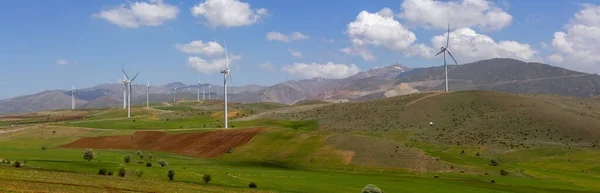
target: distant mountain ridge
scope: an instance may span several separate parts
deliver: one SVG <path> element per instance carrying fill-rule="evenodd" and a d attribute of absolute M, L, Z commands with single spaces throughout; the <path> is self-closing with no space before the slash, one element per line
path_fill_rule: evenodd
<path fill-rule="evenodd" d="M 394 64 L 389 66 L 375 68 L 360 72 L 350 77 L 339 79 L 314 78 L 308 79 L 287 81 L 271 86 L 248 85 L 237 87 L 231 87 L 228 98 L 233 102 L 272 102 L 290 104 L 310 100 L 349 101 L 367 100 L 408 94 L 425 91 L 444 90 L 443 66 L 423 68 L 409 68 L 400 64 Z M 513 59 L 501 58 L 496 58 L 459 65 L 450 65 L 448 70 L 450 91 L 467 90 L 491 90 L 511 93 L 530 94 L 551 94 L 584 97 L 600 96 L 600 75 L 578 72 L 546 64 L 526 62 Z M 66 90 L 54 90 L 0 100 L 0 113 L 8 114 L 70 108 L 70 92 Z M 122 105 L 123 85 L 119 83 L 103 84 L 78 90 L 76 103 L 78 108 L 92 108 L 118 106 Z M 186 85 L 180 82 L 175 82 L 158 86 L 152 86 L 150 90 L 150 102 L 168 102 L 173 100 L 173 89 L 178 86 L 176 100 L 197 100 L 197 85 Z M 134 84 L 132 88 L 132 103 L 137 104 L 145 103 L 146 85 Z M 222 86 L 216 85 L 211 85 L 212 91 L 206 90 L 205 98 L 222 99 Z M 216 93 L 217 87 L 220 93 Z"/>

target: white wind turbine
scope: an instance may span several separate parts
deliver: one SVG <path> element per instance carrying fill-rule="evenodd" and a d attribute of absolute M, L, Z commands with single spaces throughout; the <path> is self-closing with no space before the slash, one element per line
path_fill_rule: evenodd
<path fill-rule="evenodd" d="M 217 89 L 216 94 L 216 98 L 218 101 L 219 97 L 218 96 L 219 90 L 218 86 L 217 88 L 216 91 Z"/>
<path fill-rule="evenodd" d="M 72 109 L 75 109 L 75 99 L 74 94 L 76 91 L 75 87 L 74 86 L 73 84 L 72 88 L 71 93 L 72 91 L 72 101 L 71 99 L 72 105 Z"/>
<path fill-rule="evenodd" d="M 200 88 L 201 86 L 200 77 L 198 77 L 197 86 L 198 84 L 197 91 L 197 102 L 201 101 L 200 100 Z"/>
<path fill-rule="evenodd" d="M 227 116 L 228 118 L 227 111 L 227 90 L 228 84 L 227 80 L 229 79 L 231 82 L 231 72 L 229 68 L 228 61 L 228 57 L 226 43 L 224 43 L 225 48 L 226 62 L 226 69 L 222 70 L 221 72 L 224 76 L 224 128 L 227 129 L 228 127 L 227 122 L 228 124 Z"/>
<path fill-rule="evenodd" d="M 124 75 L 123 79 L 121 81 L 123 85 L 123 109 L 126 109 L 127 107 L 127 81 L 128 81 L 126 76 Z"/>
<path fill-rule="evenodd" d="M 208 88 L 209 86 L 208 91 L 208 100 L 211 100 L 211 89 L 212 87 L 209 83 Z"/>
<path fill-rule="evenodd" d="M 147 88 L 147 100 L 146 105 L 147 103 L 147 109 L 149 106 L 149 88 L 150 90 L 149 80 L 147 80 L 147 86 L 146 84 Z"/>
<path fill-rule="evenodd" d="M 130 117 L 130 113 L 131 99 L 131 92 L 132 88 L 131 84 L 139 74 L 139 71 L 130 81 L 128 76 L 124 70 L 122 70 L 126 78 L 127 78 L 126 82 L 128 90 L 127 98 L 127 105 L 128 117 Z"/>
<path fill-rule="evenodd" d="M 173 101 L 174 102 L 176 102 L 176 92 L 178 87 L 176 87 L 175 86 L 174 91 L 173 98 L 174 96 Z"/>
<path fill-rule="evenodd" d="M 436 56 L 442 53 L 444 53 L 444 57 L 445 83 L 445 92 L 448 92 L 448 71 L 446 59 L 446 53 L 453 59 L 456 65 L 458 65 L 457 62 L 451 53 L 449 49 L 449 43 L 450 25 L 448 24 L 447 42 L 446 47 L 443 47 L 443 45 L 440 49 L 441 51 L 434 56 Z"/>
<path fill-rule="evenodd" d="M 202 100 L 205 100 L 205 87 L 206 81 L 204 80 L 202 84 Z"/>

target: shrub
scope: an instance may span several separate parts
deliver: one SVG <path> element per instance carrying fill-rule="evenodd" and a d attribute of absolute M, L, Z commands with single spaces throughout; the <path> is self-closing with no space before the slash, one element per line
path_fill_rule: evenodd
<path fill-rule="evenodd" d="M 509 173 L 505 170 L 501 169 L 500 172 L 501 175 L 503 176 L 507 176 L 508 174 Z"/>
<path fill-rule="evenodd" d="M 42 146 L 41 148 L 44 152 L 46 150 L 46 146 Z"/>
<path fill-rule="evenodd" d="M 142 158 L 143 160 L 143 152 L 141 150 L 137 150 L 139 151 L 136 151 L 136 155 Z"/>
<path fill-rule="evenodd" d="M 439 176 L 440 175 L 436 174 L 434 176 L 435 179 L 439 178 Z"/>
<path fill-rule="evenodd" d="M 499 165 L 499 161 L 496 159 L 491 159 L 490 161 L 490 165 L 493 166 L 498 166 Z"/>
<path fill-rule="evenodd" d="M 476 156 L 480 156 L 480 153 L 478 152 L 477 151 Z"/>
<path fill-rule="evenodd" d="M 370 184 L 367 185 L 363 188 L 361 192 L 364 193 L 383 193 L 383 191 L 374 185 Z"/>
<path fill-rule="evenodd" d="M 146 167 L 151 167 L 152 165 L 152 163 L 150 162 L 146 162 Z"/>
<path fill-rule="evenodd" d="M 113 174 L 113 172 L 112 171 L 108 171 L 107 175 L 110 176 L 114 175 Z"/>
<path fill-rule="evenodd" d="M 131 160 L 131 156 L 128 154 L 124 156 L 124 161 L 125 163 L 129 163 Z"/>
<path fill-rule="evenodd" d="M 252 181 L 249 185 L 249 188 L 257 188 L 257 185 L 253 182 Z"/>
<path fill-rule="evenodd" d="M 20 168 L 21 167 L 21 163 L 17 160 L 18 161 L 15 161 L 13 165 L 17 168 Z"/>
<path fill-rule="evenodd" d="M 83 158 L 89 162 L 90 161 L 93 159 L 94 159 L 94 153 L 92 149 L 87 149 L 84 151 Z"/>
<path fill-rule="evenodd" d="M 212 179 L 210 175 L 209 174 L 205 174 L 203 177 L 203 181 L 206 183 L 210 183 L 208 182 L 212 181 Z"/>
<path fill-rule="evenodd" d="M 153 157 L 152 153 L 151 155 L 150 153 L 148 156 L 149 159 L 152 159 Z"/>
<path fill-rule="evenodd" d="M 57 131 L 53 130 L 52 134 L 55 134 L 56 132 Z"/>
<path fill-rule="evenodd" d="M 135 172 L 137 177 L 141 177 L 143 173 L 144 172 L 140 170 L 136 170 Z"/>
<path fill-rule="evenodd" d="M 435 161 L 440 161 L 440 157 L 438 156 L 437 155 L 435 159 L 437 160 Z"/>
<path fill-rule="evenodd" d="M 170 181 L 171 179 L 171 182 L 174 178 L 175 172 L 173 169 L 170 169 L 168 172 L 168 177 Z"/>
<path fill-rule="evenodd" d="M 103 168 L 99 169 L 99 170 L 98 174 L 101 175 L 107 175 L 108 171 L 104 168 Z"/>
<path fill-rule="evenodd" d="M 230 147 L 227 152 L 228 153 L 232 153 L 232 148 Z"/>
<path fill-rule="evenodd" d="M 159 165 L 161 165 L 161 167 L 169 166 L 168 165 L 168 163 L 164 160 L 162 159 L 158 161 Z"/>
<path fill-rule="evenodd" d="M 124 169 L 123 167 L 119 169 L 118 176 L 123 177 L 126 175 L 127 171 L 126 172 L 125 167 Z"/>

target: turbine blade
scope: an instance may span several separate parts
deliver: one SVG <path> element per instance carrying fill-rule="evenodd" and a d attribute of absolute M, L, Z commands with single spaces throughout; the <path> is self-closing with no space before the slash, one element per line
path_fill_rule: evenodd
<path fill-rule="evenodd" d="M 457 66 L 458 64 L 457 62 L 449 50 L 447 50 L 447 51 L 450 56 L 454 61 Z"/>
<path fill-rule="evenodd" d="M 226 43 L 224 40 L 225 51 L 226 57 L 226 69 L 229 69 L 229 65 L 228 62 L 229 64 L 228 55 Z"/>
<path fill-rule="evenodd" d="M 129 79 L 129 78 L 126 72 L 122 69 L 122 71 L 127 79 Z"/>
<path fill-rule="evenodd" d="M 138 72 L 131 81 L 135 80 L 135 79 L 139 74 L 139 72 Z"/>
<path fill-rule="evenodd" d="M 447 39 L 446 50 L 449 46 L 449 39 L 450 29 L 450 25 L 448 22 L 448 26 Z"/>
<path fill-rule="evenodd" d="M 439 55 L 440 54 L 446 50 L 443 50 L 434 55 L 435 56 Z"/>

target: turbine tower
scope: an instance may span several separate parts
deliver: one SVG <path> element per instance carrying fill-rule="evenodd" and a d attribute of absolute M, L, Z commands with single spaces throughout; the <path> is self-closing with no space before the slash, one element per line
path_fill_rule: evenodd
<path fill-rule="evenodd" d="M 176 102 L 176 92 L 178 87 L 176 87 L 175 86 L 174 91 L 173 97 L 174 96 L 173 102 Z"/>
<path fill-rule="evenodd" d="M 198 77 L 197 86 L 198 84 L 197 91 L 197 102 L 201 101 L 200 100 L 200 88 L 201 86 L 200 77 Z"/>
<path fill-rule="evenodd" d="M 126 109 L 127 107 L 127 79 L 125 75 L 124 75 L 123 79 L 121 81 L 123 85 L 123 109 Z"/>
<path fill-rule="evenodd" d="M 205 87 L 206 81 L 203 81 L 202 86 L 202 100 L 205 100 Z"/>
<path fill-rule="evenodd" d="M 207 86 L 209 87 L 208 90 L 208 100 L 211 100 L 211 88 L 212 88 L 210 84 Z"/>
<path fill-rule="evenodd" d="M 72 109 L 75 109 L 75 99 L 74 94 L 76 91 L 75 86 L 74 88 L 74 84 L 72 87 L 71 93 L 72 91 L 72 102 L 71 100 L 72 104 Z"/>
<path fill-rule="evenodd" d="M 146 105 L 147 103 L 147 108 L 149 108 L 149 91 L 150 85 L 149 84 L 149 80 L 147 80 L 147 101 Z"/>
<path fill-rule="evenodd" d="M 446 53 L 453 59 L 456 65 L 458 65 L 455 59 L 451 53 L 449 49 L 449 40 L 450 28 L 450 24 L 448 24 L 447 38 L 446 47 L 443 47 L 443 46 L 439 49 L 442 50 L 438 53 L 433 56 L 435 56 L 440 55 L 438 54 L 444 53 L 444 62 L 445 80 L 445 92 L 448 92 L 448 74 L 446 58 Z"/>
<path fill-rule="evenodd" d="M 226 43 L 224 43 L 226 56 L 226 69 L 222 70 L 221 72 L 224 76 L 224 128 L 227 129 L 228 127 L 227 122 L 228 124 L 227 116 L 228 118 L 227 111 L 227 93 L 228 79 L 231 80 L 231 72 L 229 68 L 228 61 L 228 57 Z"/>
<path fill-rule="evenodd" d="M 219 88 L 217 86 L 216 97 L 217 101 L 219 99 L 218 95 L 219 91 Z"/>
<path fill-rule="evenodd" d="M 127 105 L 128 117 L 130 117 L 130 113 L 131 99 L 131 92 L 132 88 L 131 84 L 139 74 L 139 71 L 130 81 L 128 76 L 124 70 L 122 70 L 127 80 L 126 81 L 126 87 L 128 88 L 127 93 Z"/>

